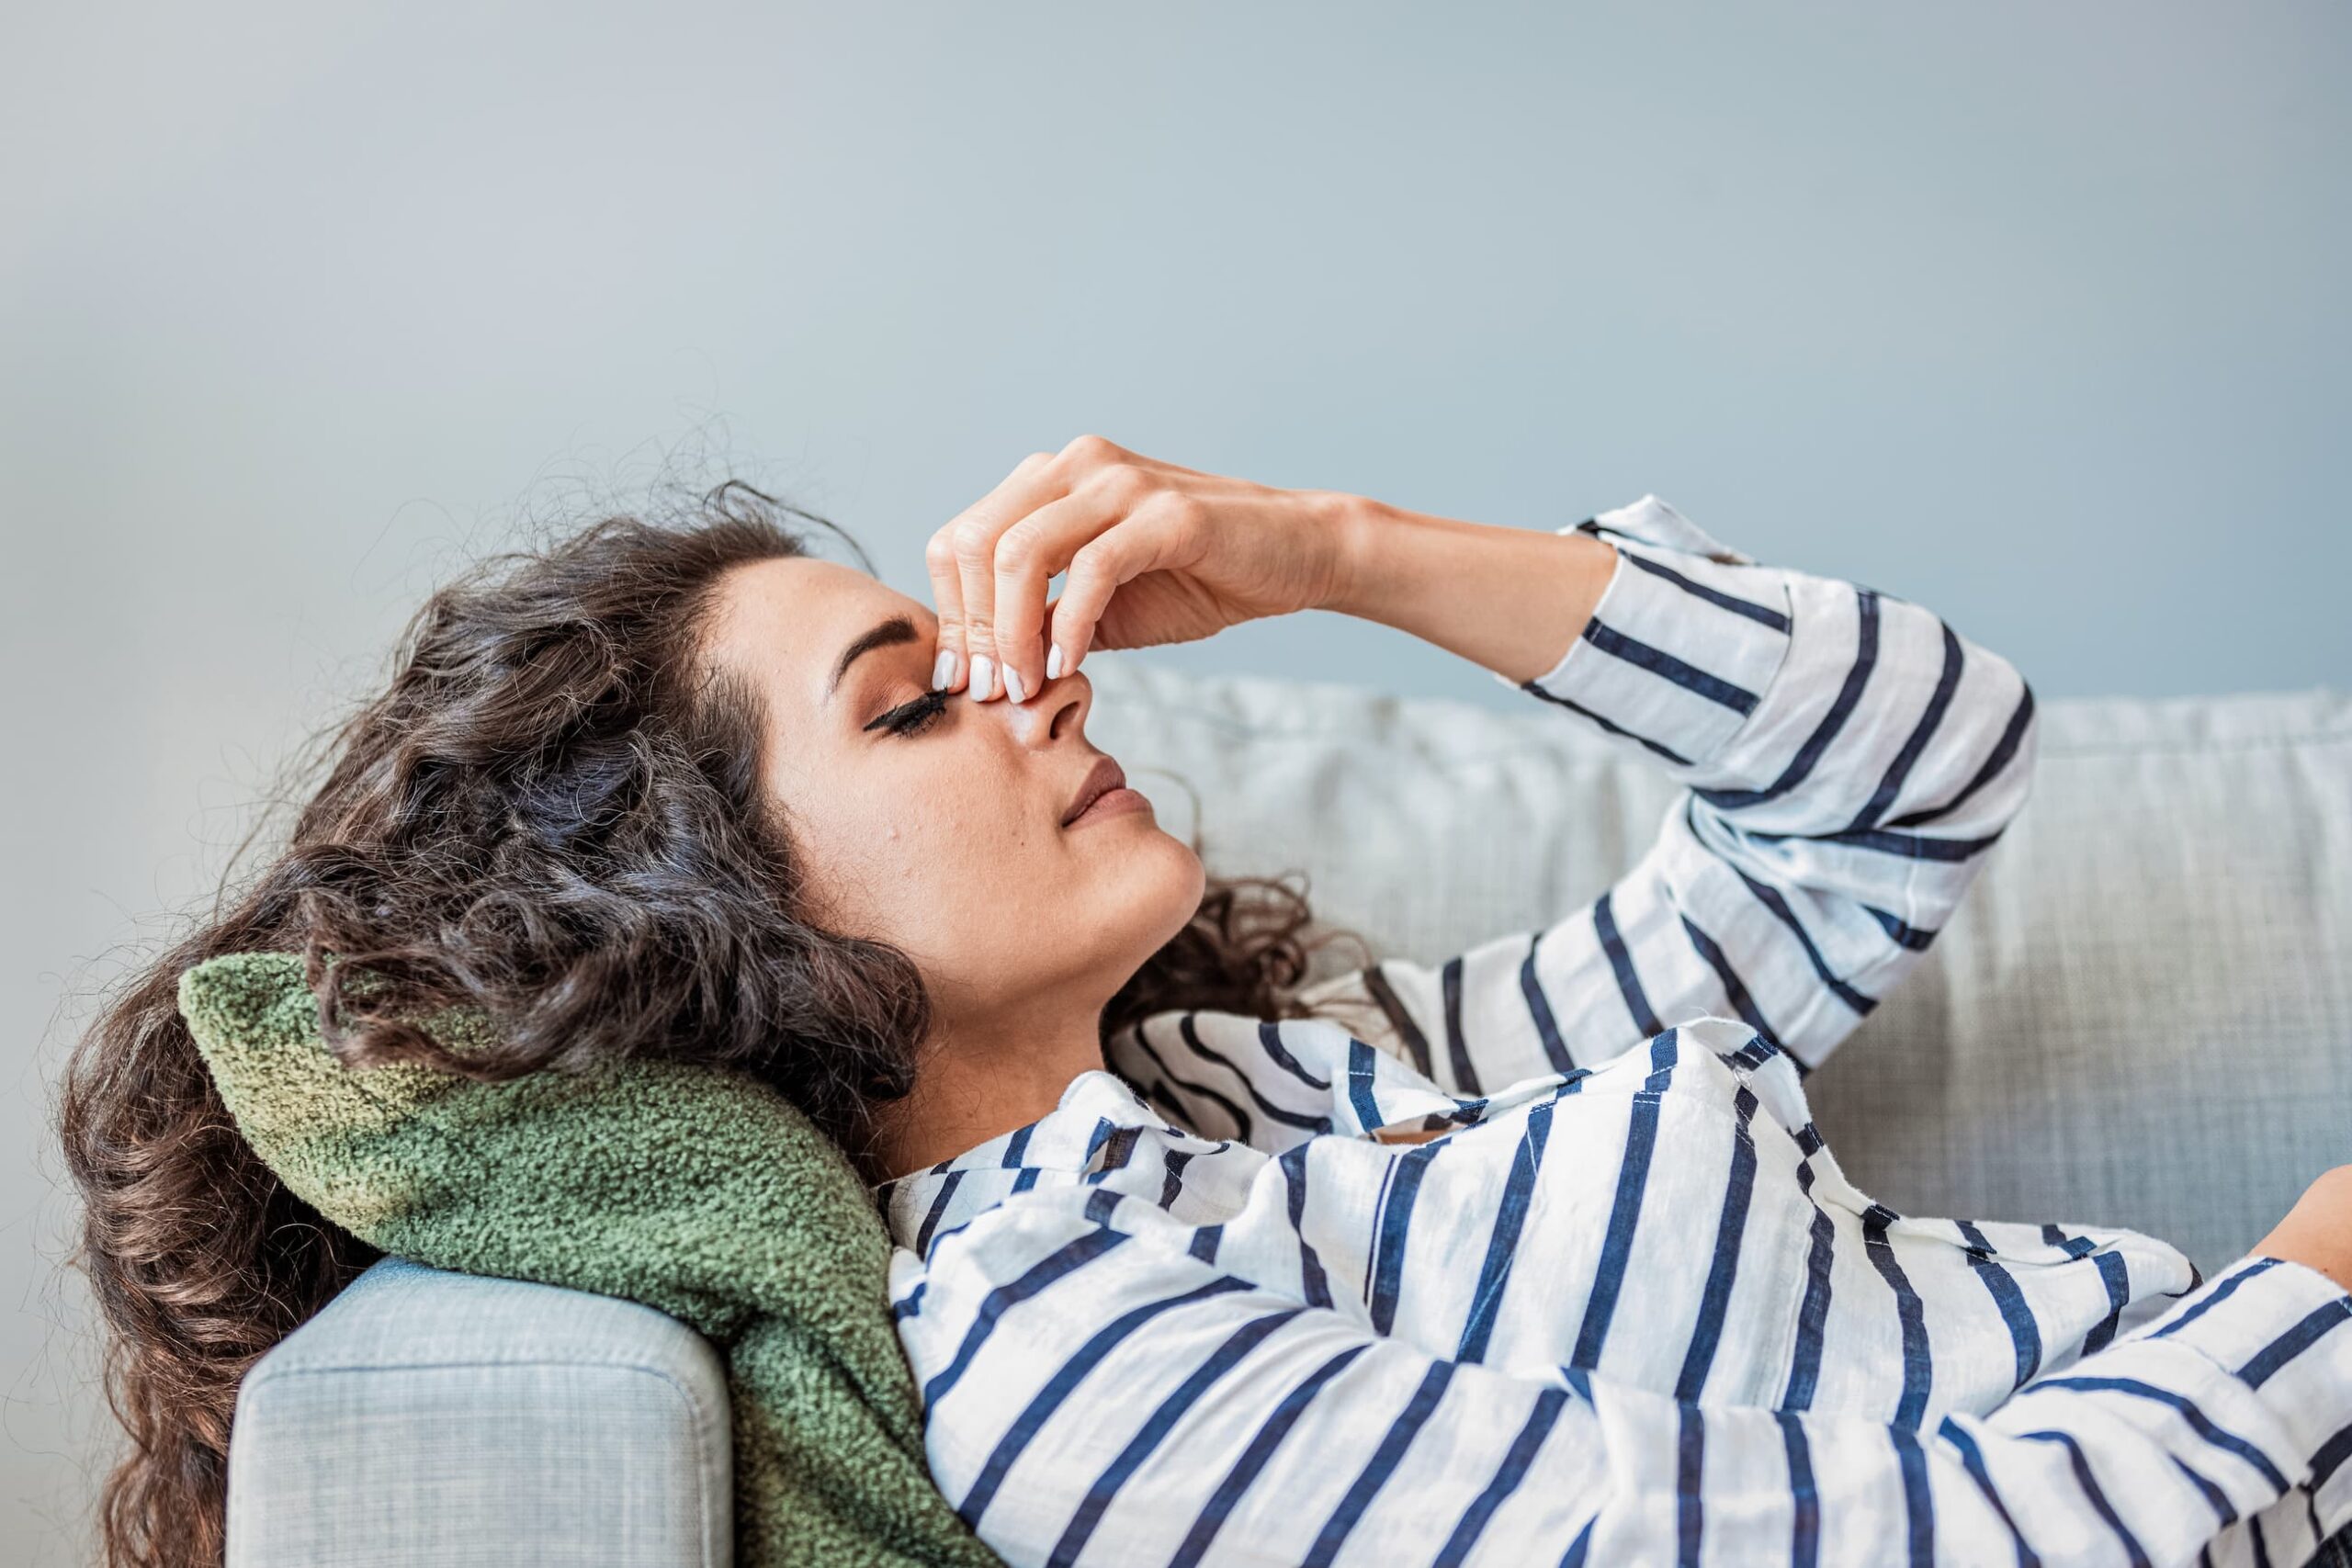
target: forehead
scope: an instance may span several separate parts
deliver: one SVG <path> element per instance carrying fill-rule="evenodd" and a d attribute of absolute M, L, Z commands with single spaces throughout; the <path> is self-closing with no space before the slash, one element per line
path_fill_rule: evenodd
<path fill-rule="evenodd" d="M 851 567 L 813 558 L 766 559 L 733 569 L 721 582 L 707 649 L 715 660 L 751 677 L 778 700 L 814 708 L 822 705 L 835 663 L 849 643 L 879 621 L 899 614 L 911 618 L 925 645 L 935 637 L 936 616 L 928 606 Z M 893 649 L 865 654 L 843 679 L 842 692 L 850 691 L 870 661 L 886 665 Z"/>

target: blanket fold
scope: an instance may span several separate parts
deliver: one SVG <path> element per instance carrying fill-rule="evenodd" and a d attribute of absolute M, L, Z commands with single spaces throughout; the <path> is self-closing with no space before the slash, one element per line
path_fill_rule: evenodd
<path fill-rule="evenodd" d="M 579 1078 L 548 1072 L 492 1085 L 408 1064 L 349 1070 L 327 1050 L 299 953 L 253 953 L 217 957 L 182 974 L 179 1004 L 225 1104 L 257 1156 L 304 1201 L 375 1247 L 430 1267 L 545 1283 L 633 1300 L 678 1318 L 711 1341 L 726 1363 L 734 1432 L 737 1561 L 762 1568 L 805 1564 L 1002 1566 L 937 1491 L 924 1461 L 921 1399 L 888 1313 L 888 1232 L 846 1156 L 779 1093 L 744 1075 L 650 1061 L 627 1062 Z M 456 1008 L 417 1021 L 453 1051 L 485 1036 L 480 1012 Z"/>

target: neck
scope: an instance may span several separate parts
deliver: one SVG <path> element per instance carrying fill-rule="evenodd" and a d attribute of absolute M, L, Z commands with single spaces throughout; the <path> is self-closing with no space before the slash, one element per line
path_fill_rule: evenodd
<path fill-rule="evenodd" d="M 1069 1083 L 1082 1072 L 1104 1067 L 1100 1040 L 1100 1007 L 1046 1026 L 1033 1015 L 1014 1027 L 966 1021 L 935 1030 L 919 1052 L 914 1089 L 903 1099 L 880 1109 L 874 1120 L 874 1134 L 859 1163 L 870 1185 L 919 1170 L 1040 1118 L 1056 1108 Z"/>

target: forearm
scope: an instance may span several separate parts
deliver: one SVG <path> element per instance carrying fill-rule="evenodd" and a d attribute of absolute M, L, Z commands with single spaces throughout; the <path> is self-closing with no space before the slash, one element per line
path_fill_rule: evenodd
<path fill-rule="evenodd" d="M 1617 565 L 1616 549 L 1590 535 L 1488 525 L 1419 513 L 1363 497 L 1349 496 L 1341 504 L 1340 590 L 1323 607 L 1402 629 L 1471 660 L 1517 683 L 1553 669 L 1586 627 Z"/>

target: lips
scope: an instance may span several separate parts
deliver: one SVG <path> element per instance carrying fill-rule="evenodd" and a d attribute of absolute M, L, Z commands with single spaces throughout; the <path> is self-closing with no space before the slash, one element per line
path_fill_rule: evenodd
<path fill-rule="evenodd" d="M 1125 786 L 1125 776 L 1116 760 L 1106 755 L 1097 759 L 1088 773 L 1061 818 L 1061 825 L 1067 827 L 1102 795 L 1111 790 Z"/>

